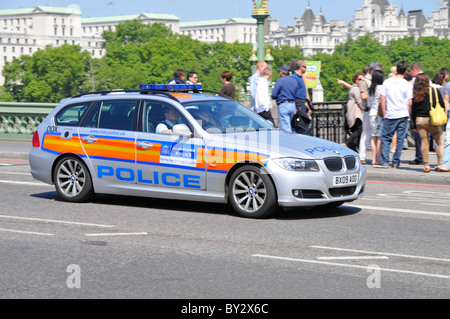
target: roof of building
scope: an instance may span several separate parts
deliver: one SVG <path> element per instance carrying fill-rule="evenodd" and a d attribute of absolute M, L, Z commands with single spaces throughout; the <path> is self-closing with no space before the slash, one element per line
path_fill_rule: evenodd
<path fill-rule="evenodd" d="M 230 18 L 228 19 L 204 20 L 202 21 L 182 22 L 179 24 L 180 28 L 185 27 L 196 27 L 203 26 L 220 25 L 230 23 L 254 24 L 256 24 L 256 19 L 248 18 Z"/>
<path fill-rule="evenodd" d="M 96 17 L 82 18 L 82 23 L 105 23 L 109 22 L 113 23 L 123 21 L 133 20 L 138 19 L 145 18 L 153 20 L 173 20 L 177 21 L 181 20 L 176 16 L 171 14 L 165 14 L 145 13 L 140 13 L 142 14 L 132 15 L 111 16 L 101 17 Z"/>
<path fill-rule="evenodd" d="M 41 6 L 35 6 L 37 7 L 30 8 L 10 9 L 0 10 L 0 15 L 17 15 L 30 14 L 38 12 L 56 13 L 63 14 L 81 14 L 81 13 L 77 8 L 73 7 L 61 7 Z"/>

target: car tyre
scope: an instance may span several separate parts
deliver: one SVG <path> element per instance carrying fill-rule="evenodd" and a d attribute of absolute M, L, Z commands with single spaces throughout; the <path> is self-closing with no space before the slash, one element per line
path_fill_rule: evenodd
<path fill-rule="evenodd" d="M 241 216 L 249 218 L 265 218 L 274 214 L 277 209 L 277 205 L 275 189 L 273 184 L 267 173 L 266 173 L 260 168 L 252 166 L 245 166 L 236 170 L 232 175 L 230 179 L 228 193 L 230 203 L 234 210 Z"/>
<path fill-rule="evenodd" d="M 73 202 L 84 202 L 91 198 L 94 195 L 91 177 L 85 164 L 76 157 L 71 156 L 60 159 L 56 165 L 54 171 L 54 181 L 56 190 L 61 198 L 66 201 Z"/>

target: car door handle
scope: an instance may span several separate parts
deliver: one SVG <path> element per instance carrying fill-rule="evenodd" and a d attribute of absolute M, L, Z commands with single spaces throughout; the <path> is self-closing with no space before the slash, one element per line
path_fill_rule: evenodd
<path fill-rule="evenodd" d="M 147 141 L 142 141 L 144 142 L 137 142 L 136 145 L 138 148 L 145 149 L 149 149 L 153 148 L 153 144 L 151 144 L 151 143 Z"/>
<path fill-rule="evenodd" d="M 82 138 L 83 141 L 87 143 L 94 143 L 98 141 L 98 140 L 95 136 L 89 135 L 91 136 L 86 136 Z"/>

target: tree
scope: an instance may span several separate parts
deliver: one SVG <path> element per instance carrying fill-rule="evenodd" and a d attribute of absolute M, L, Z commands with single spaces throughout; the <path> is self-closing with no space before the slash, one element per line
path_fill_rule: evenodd
<path fill-rule="evenodd" d="M 22 56 L 21 59 L 14 59 L 12 62 L 6 63 L 4 70 L 5 80 L 5 86 L 14 97 L 14 101 L 45 102 L 58 102 L 63 99 L 77 94 L 84 91 L 88 88 L 88 84 L 86 75 L 89 68 L 90 53 L 86 52 L 81 52 L 80 46 L 75 46 L 66 44 L 60 47 L 54 48 L 50 46 L 43 50 L 39 50 L 31 56 Z"/>

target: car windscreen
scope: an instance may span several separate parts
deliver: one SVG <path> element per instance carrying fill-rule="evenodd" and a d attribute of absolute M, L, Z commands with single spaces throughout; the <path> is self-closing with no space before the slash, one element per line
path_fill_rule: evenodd
<path fill-rule="evenodd" d="M 229 100 L 209 100 L 207 101 L 187 102 L 182 104 L 186 109 L 202 127 L 202 128 L 210 133 L 222 134 L 228 132 L 234 132 L 256 130 L 271 130 L 276 128 L 273 125 L 257 114 L 237 102 Z"/>

